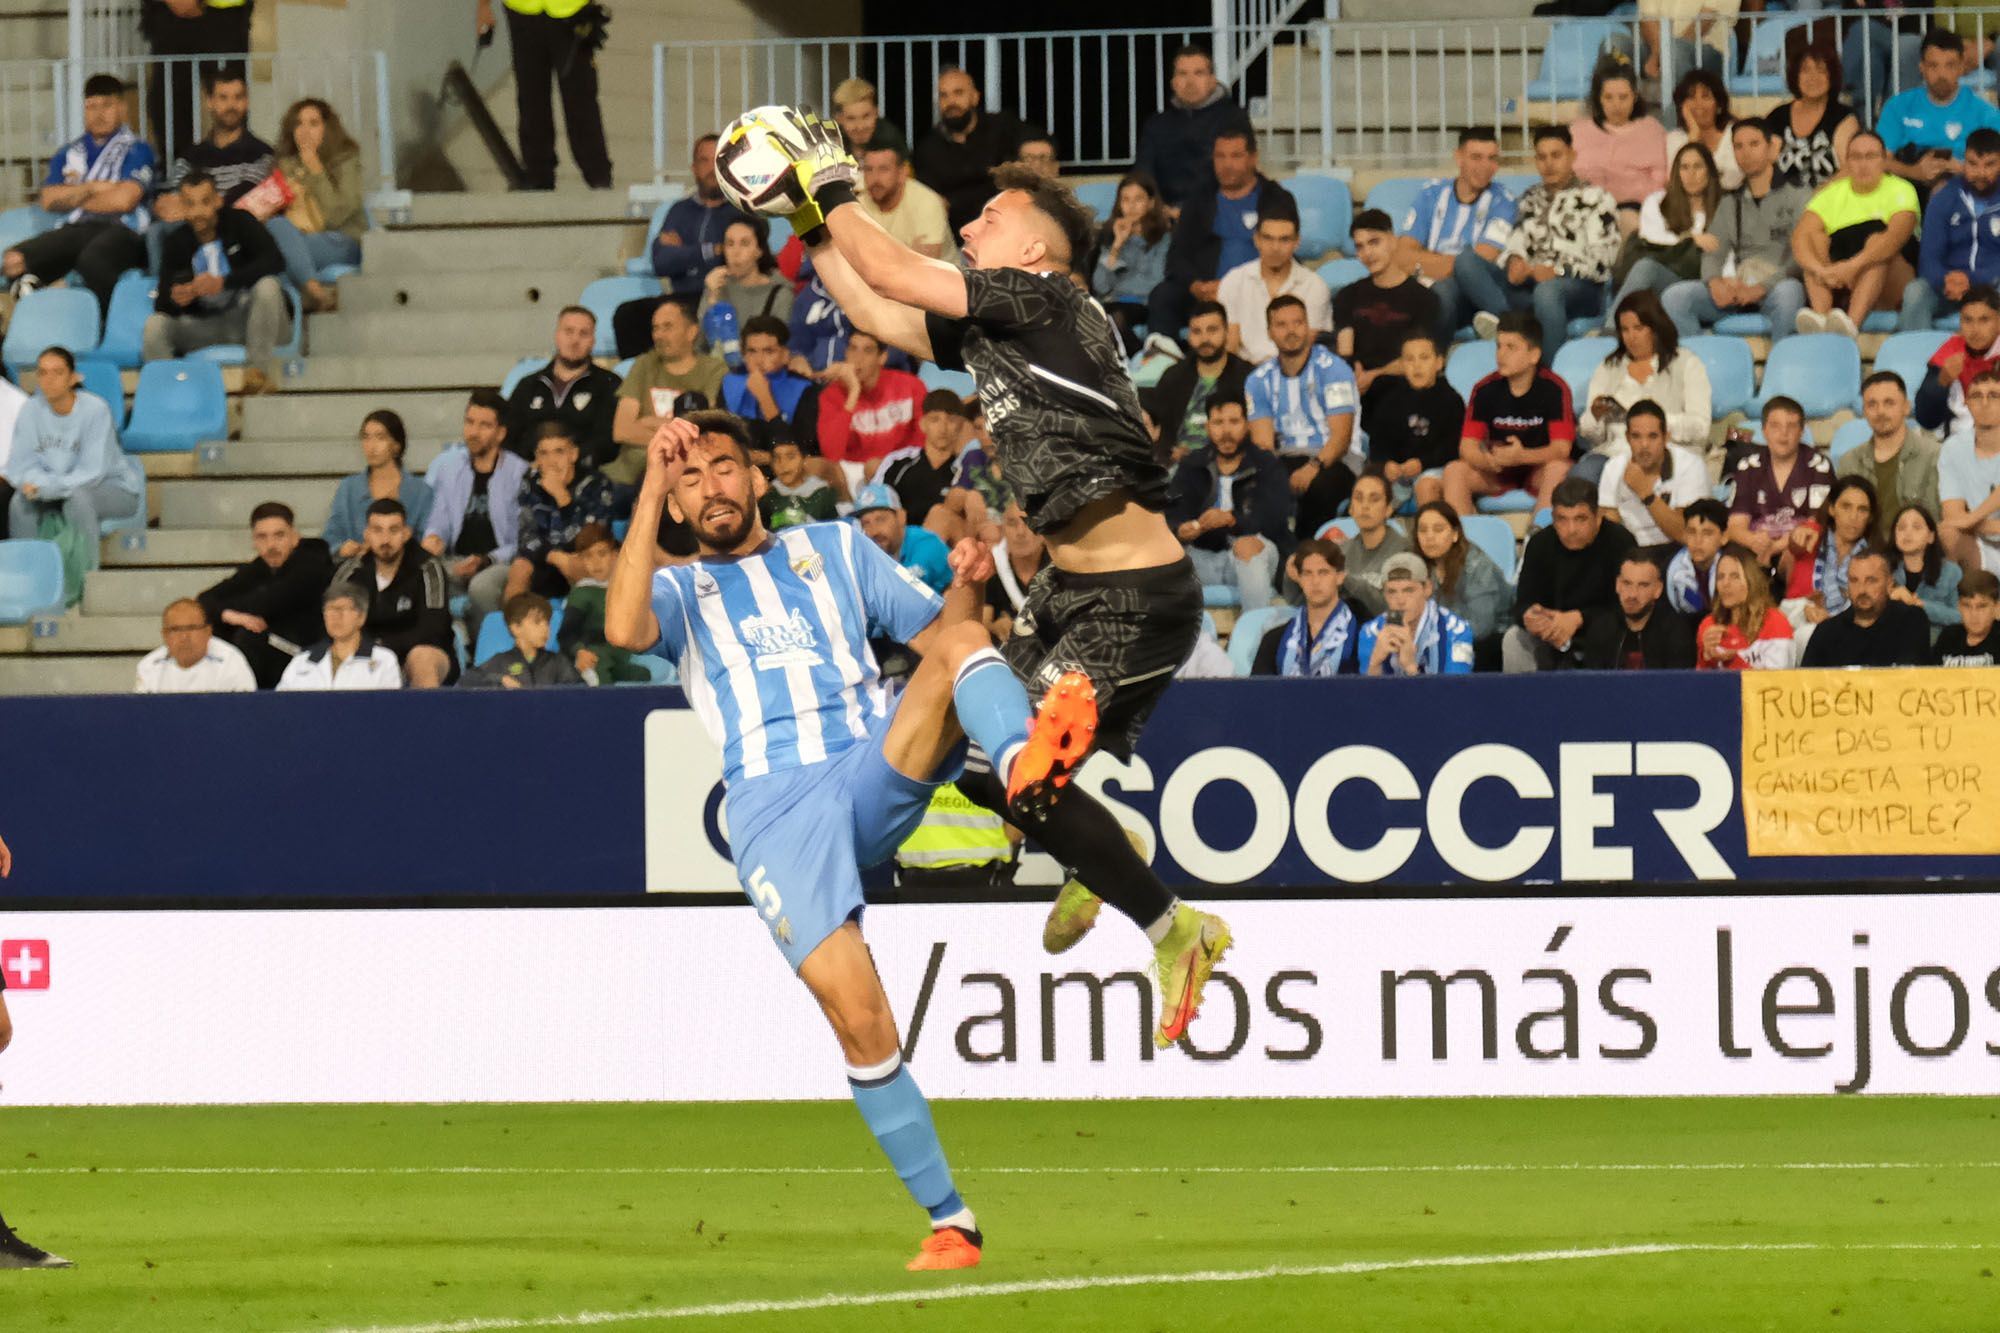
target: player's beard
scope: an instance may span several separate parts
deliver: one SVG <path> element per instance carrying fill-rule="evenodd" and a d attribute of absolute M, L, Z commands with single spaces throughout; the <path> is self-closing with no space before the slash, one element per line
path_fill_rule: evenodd
<path fill-rule="evenodd" d="M 750 525 L 749 512 L 735 501 L 724 499 L 711 499 L 704 506 L 694 525 L 697 537 L 703 544 L 721 550 L 730 549 L 741 543 L 748 533 Z"/>

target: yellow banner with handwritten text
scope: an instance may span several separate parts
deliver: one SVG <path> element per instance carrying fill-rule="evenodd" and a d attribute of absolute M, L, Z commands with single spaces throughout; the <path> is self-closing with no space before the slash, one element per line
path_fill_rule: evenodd
<path fill-rule="evenodd" d="M 1743 807 L 1750 856 L 1971 855 L 2000 853 L 2000 678 L 2000 673 L 1963 669 L 1921 669 L 1750 671 L 1741 674 Z"/>

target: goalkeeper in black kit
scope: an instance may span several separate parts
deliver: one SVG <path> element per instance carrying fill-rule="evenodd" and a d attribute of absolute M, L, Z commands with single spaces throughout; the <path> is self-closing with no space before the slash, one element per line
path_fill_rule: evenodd
<path fill-rule="evenodd" d="M 1145 720 L 1197 642 L 1204 600 L 1191 563 L 1164 518 L 1170 480 L 1143 421 L 1119 339 L 1104 311 L 1074 280 L 1074 267 L 1089 251 L 1094 218 L 1066 187 L 1016 163 L 994 169 L 995 194 L 961 233 L 964 268 L 921 255 L 887 234 L 856 201 L 857 168 L 837 126 L 802 109 L 768 108 L 738 120 L 717 151 L 726 190 L 731 151 L 770 147 L 790 156 L 797 187 L 761 201 L 766 212 L 786 211 L 812 257 L 815 273 L 855 327 L 917 357 L 971 372 L 1009 483 L 1052 558 L 1034 579 L 1003 654 L 1039 705 L 1029 747 L 1050 747 L 1056 777 L 1036 790 L 1008 790 L 972 757 L 957 785 L 969 798 L 1003 814 L 1077 876 L 1053 908 L 1043 939 L 1052 952 L 1072 946 L 1094 922 L 1100 898 L 1130 917 L 1152 942 L 1160 1003 L 1157 1045 L 1175 1044 L 1199 1009 L 1203 988 L 1232 936 L 1222 918 L 1180 903 L 1134 849 L 1106 807 L 1067 779 L 1098 746 L 1128 761 Z"/>
<path fill-rule="evenodd" d="M 0 1269 L 43 1268 L 65 1268 L 74 1266 L 71 1261 L 51 1254 L 21 1239 L 0 1216 Z M 11 1043 L 13 1028 L 4 1000 L 5 972 L 0 969 L 0 1052 Z M 4 840 L 0 838 L 0 879 L 11 874 L 11 853 Z"/>

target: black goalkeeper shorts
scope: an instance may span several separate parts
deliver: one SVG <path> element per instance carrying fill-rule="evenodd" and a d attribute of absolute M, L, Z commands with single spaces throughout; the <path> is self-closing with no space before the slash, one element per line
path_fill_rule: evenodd
<path fill-rule="evenodd" d="M 1202 589 L 1190 559 L 1169 565 L 1101 574 L 1074 574 L 1047 565 L 1032 581 L 1013 633 L 1001 650 L 1035 700 L 1063 674 L 1074 669 L 1089 676 L 1096 690 L 1099 716 L 1096 744 L 1121 759 L 1129 760 L 1145 720 L 1199 639 L 1203 610 Z"/>

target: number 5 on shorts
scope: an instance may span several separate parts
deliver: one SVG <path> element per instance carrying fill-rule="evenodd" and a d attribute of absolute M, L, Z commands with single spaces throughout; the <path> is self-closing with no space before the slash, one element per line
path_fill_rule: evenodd
<path fill-rule="evenodd" d="M 782 912 L 782 900 L 778 889 L 765 878 L 765 867 L 760 865 L 750 874 L 747 885 L 749 894 L 765 919 L 774 921 Z"/>

